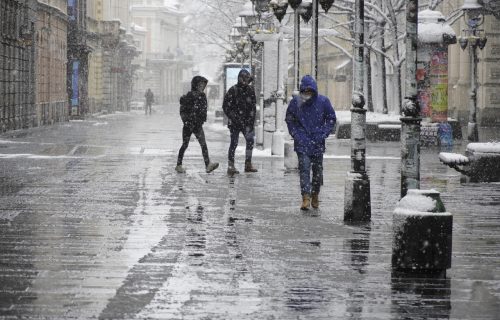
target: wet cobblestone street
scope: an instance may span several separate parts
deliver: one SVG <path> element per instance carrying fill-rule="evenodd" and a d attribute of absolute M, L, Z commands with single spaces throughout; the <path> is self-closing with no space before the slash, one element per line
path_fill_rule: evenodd
<path fill-rule="evenodd" d="M 398 142 L 368 143 L 367 162 L 371 184 L 372 222 L 361 225 L 346 225 L 343 221 L 344 179 L 350 168 L 350 141 L 331 138 L 328 142 L 320 209 L 304 213 L 299 210 L 300 200 L 298 173 L 284 171 L 283 158 L 273 157 L 260 150 L 255 151 L 254 162 L 259 172 L 228 177 L 226 159 L 230 134 L 217 123 L 205 124 L 205 131 L 211 159 L 222 164 L 214 173 L 205 173 L 199 144 L 192 140 L 185 157 L 186 174 L 177 174 L 174 169 L 181 140 L 181 122 L 176 110 L 159 111 L 151 116 L 128 113 L 104 116 L 47 127 L 11 132 L 0 137 L 0 319 L 497 319 L 500 312 L 500 183 L 460 183 L 460 174 L 438 162 L 438 149 L 422 149 L 421 189 L 438 189 L 447 210 L 454 215 L 452 266 L 445 279 L 391 276 L 392 213 L 400 194 L 400 151 Z M 236 162 L 241 171 L 244 159 L 241 141 Z M 454 148 L 460 151 L 465 148 L 465 142 Z"/>

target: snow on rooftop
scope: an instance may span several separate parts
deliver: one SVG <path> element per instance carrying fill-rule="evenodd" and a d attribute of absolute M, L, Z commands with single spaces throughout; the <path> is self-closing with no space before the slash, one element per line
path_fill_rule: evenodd
<path fill-rule="evenodd" d="M 492 153 L 499 153 L 500 155 L 500 142 L 489 142 L 487 143 L 469 143 L 467 146 L 467 151 L 473 152 Z"/>

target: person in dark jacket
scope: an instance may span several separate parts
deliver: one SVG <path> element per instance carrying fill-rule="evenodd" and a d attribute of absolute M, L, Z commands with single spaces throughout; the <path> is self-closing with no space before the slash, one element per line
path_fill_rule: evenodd
<path fill-rule="evenodd" d="M 240 173 L 235 167 L 235 151 L 237 147 L 240 132 L 242 133 L 246 141 L 245 166 L 245 172 L 257 172 L 252 163 L 252 154 L 254 145 L 255 135 L 256 102 L 255 90 L 250 84 L 253 79 L 248 70 L 242 69 L 238 75 L 238 83 L 230 88 L 224 96 L 223 106 L 223 110 L 228 119 L 228 127 L 230 131 L 231 140 L 228 152 L 228 167 L 227 172 L 229 176 Z"/>
<path fill-rule="evenodd" d="M 201 76 L 194 76 L 191 82 L 191 90 L 180 98 L 180 115 L 183 122 L 183 129 L 182 134 L 183 142 L 178 154 L 177 165 L 175 169 L 178 173 L 185 173 L 185 170 L 182 166 L 183 157 L 186 149 L 188 147 L 191 135 L 194 134 L 200 144 L 206 168 L 206 172 L 209 173 L 216 169 L 220 164 L 215 162 L 210 162 L 207 144 L 206 143 L 204 131 L 202 126 L 207 119 L 207 99 L 204 91 L 209 80 Z"/>
<path fill-rule="evenodd" d="M 149 110 L 149 112 L 150 116 L 151 114 L 152 109 L 152 105 L 154 102 L 154 95 L 150 88 L 148 88 L 145 94 L 146 105 L 145 106 L 145 112 L 147 116 Z"/>
<path fill-rule="evenodd" d="M 311 204 L 313 208 L 319 208 L 319 194 L 323 176 L 323 155 L 325 151 L 325 140 L 330 134 L 335 126 L 336 120 L 335 112 L 328 98 L 325 96 L 318 94 L 317 84 L 313 77 L 306 75 L 301 79 L 300 90 L 300 95 L 293 98 L 288 106 L 285 119 L 290 134 L 294 140 L 294 149 L 298 156 L 299 164 L 300 183 L 302 198 L 301 210 L 308 210 Z M 311 168 L 312 166 L 312 182 L 310 176 Z"/>

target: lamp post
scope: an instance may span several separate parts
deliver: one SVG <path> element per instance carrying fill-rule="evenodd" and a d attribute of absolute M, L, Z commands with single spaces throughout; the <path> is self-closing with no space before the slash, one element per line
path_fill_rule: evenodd
<path fill-rule="evenodd" d="M 283 116 L 284 101 L 285 97 L 284 94 L 282 68 L 283 64 L 281 54 L 282 56 L 282 37 L 281 28 L 279 28 L 278 32 L 277 63 L 278 61 L 277 72 L 277 85 L 275 107 L 276 105 L 275 120 L 275 132 L 273 133 L 272 148 L 272 155 L 284 155 L 284 141 L 285 137 L 282 126 L 284 117 Z M 270 5 L 276 18 L 279 20 L 280 25 L 288 7 L 288 2 L 285 0 L 271 0 Z"/>
<path fill-rule="evenodd" d="M 253 75 L 254 72 L 253 63 L 253 57 L 254 41 L 253 37 L 255 34 L 254 28 L 256 25 L 258 17 L 255 13 L 253 5 L 251 1 L 247 1 L 244 5 L 242 10 L 238 16 L 243 20 L 244 20 L 247 26 L 247 34 L 249 39 L 250 51 L 250 71 Z"/>
<path fill-rule="evenodd" d="M 259 15 L 263 13 L 264 12 L 268 12 L 269 10 L 269 4 L 270 0 L 251 0 L 255 7 L 255 9 L 258 13 Z"/>
<path fill-rule="evenodd" d="M 366 170 L 365 160 L 366 158 L 366 117 L 365 100 L 363 92 L 364 88 L 364 0 L 355 0 L 355 14 L 354 31 L 355 37 L 353 59 L 353 86 L 351 116 L 351 170 L 347 175 L 345 185 L 344 212 L 344 220 L 351 222 L 359 222 L 370 221 L 371 217 L 370 182 Z"/>
<path fill-rule="evenodd" d="M 311 55 L 311 73 L 316 80 L 318 80 L 317 75 L 318 77 L 318 45 L 319 37 L 318 39 L 319 19 L 318 21 L 319 13 L 319 5 L 321 5 L 326 14 L 333 4 L 335 0 L 312 0 L 312 8 L 311 6 L 312 14 L 312 32 Z"/>
<path fill-rule="evenodd" d="M 466 0 L 461 8 L 467 16 L 466 21 L 468 28 L 463 30 L 463 35 L 459 39 L 459 44 L 464 51 L 469 44 L 470 70 L 470 82 L 469 105 L 469 117 L 467 134 L 468 136 L 468 140 L 472 142 L 477 142 L 479 139 L 477 121 L 477 92 L 478 88 L 477 75 L 477 67 L 478 61 L 476 48 L 480 47 L 481 51 L 486 45 L 487 39 L 482 29 L 477 29 L 484 23 L 483 6 L 475 0 Z"/>
<path fill-rule="evenodd" d="M 261 61 L 261 79 L 259 96 L 260 106 L 259 119 L 259 123 L 257 127 L 256 134 L 256 140 L 257 144 L 264 145 L 264 94 L 265 71 L 264 65 L 264 49 L 262 49 Z M 257 14 L 259 28 L 261 25 L 261 18 L 263 13 L 269 11 L 269 0 L 251 0 L 253 6 L 252 11 L 255 11 Z M 264 47 L 264 45 L 261 46 Z"/>
<path fill-rule="evenodd" d="M 311 41 L 312 39 L 311 48 L 311 74 L 317 82 L 318 80 L 318 70 L 317 66 L 318 58 L 318 14 L 319 16 L 318 0 L 312 0 L 312 10 L 313 14 L 312 21 L 312 36 Z"/>
<path fill-rule="evenodd" d="M 302 0 L 288 0 L 289 5 L 291 6 L 294 11 L 294 89 L 298 91 L 300 82 L 300 70 L 299 72 L 300 64 L 300 60 L 299 62 L 300 56 L 300 12 L 298 9 L 302 2 Z"/>
<path fill-rule="evenodd" d="M 407 3 L 406 16 L 406 71 L 405 90 L 406 96 L 403 105 L 403 117 L 401 117 L 401 198 L 406 196 L 408 189 L 420 189 L 420 141 L 421 121 L 420 112 L 417 100 L 417 83 L 416 79 L 417 59 L 417 49 L 418 35 L 417 31 L 418 21 L 418 0 L 409 0 Z"/>

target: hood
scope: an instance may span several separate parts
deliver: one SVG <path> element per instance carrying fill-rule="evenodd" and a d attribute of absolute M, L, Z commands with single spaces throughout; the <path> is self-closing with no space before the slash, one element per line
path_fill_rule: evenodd
<path fill-rule="evenodd" d="M 305 75 L 302 79 L 300 85 L 300 91 L 302 91 L 308 88 L 312 89 L 315 93 L 317 95 L 318 93 L 317 84 L 313 77 L 309 75 Z"/>
<path fill-rule="evenodd" d="M 198 84 L 202 82 L 208 83 L 208 80 L 205 78 L 201 76 L 194 76 L 191 82 L 191 90 L 196 92 Z"/>
<path fill-rule="evenodd" d="M 241 69 L 238 75 L 238 84 L 241 85 L 242 83 L 240 81 L 240 76 L 242 75 L 246 75 L 250 76 L 250 80 L 249 83 L 253 81 L 253 77 L 252 79 L 250 72 L 249 71 L 245 69 Z"/>

